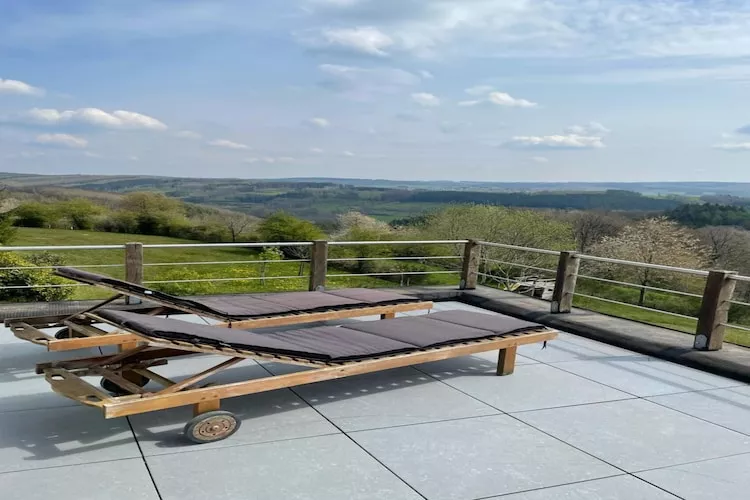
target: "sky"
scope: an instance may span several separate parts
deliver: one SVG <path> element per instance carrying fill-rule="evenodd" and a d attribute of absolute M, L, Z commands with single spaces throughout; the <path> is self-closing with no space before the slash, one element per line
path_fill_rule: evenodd
<path fill-rule="evenodd" d="M 739 0 L 0 0 L 0 171 L 55 174 L 128 174 L 245 178 L 324 177 L 496 181 L 750 181 L 750 2 Z"/>

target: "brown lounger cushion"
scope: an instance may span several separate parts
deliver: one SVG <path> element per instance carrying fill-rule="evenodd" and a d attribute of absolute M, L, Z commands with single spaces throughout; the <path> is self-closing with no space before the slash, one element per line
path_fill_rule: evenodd
<path fill-rule="evenodd" d="M 180 320 L 163 318 L 122 311 L 106 310 L 99 313 L 102 318 L 135 332 L 151 337 L 217 346 L 225 346 L 271 354 L 289 355 L 307 359 L 330 361 L 344 361 L 412 351 L 422 348 L 442 346 L 466 341 L 492 337 L 541 326 L 502 315 L 490 315 L 461 311 L 459 315 L 438 313 L 455 321 L 482 323 L 488 329 L 482 329 L 424 316 L 365 322 L 352 322 L 339 327 L 328 326 L 263 333 L 193 324 Z"/>
<path fill-rule="evenodd" d="M 414 317 L 405 317 L 388 320 L 360 322 L 347 324 L 348 328 L 412 344 L 421 347 L 431 347 L 464 341 L 474 340 L 513 332 L 540 326 L 535 324 L 502 315 L 487 315 L 480 313 L 464 311 L 449 311 L 448 314 L 440 313 Z M 456 322 L 460 319 L 464 324 Z M 455 312 L 462 313 L 454 316 Z"/>
<path fill-rule="evenodd" d="M 60 276 L 81 282 L 105 286 L 124 293 L 132 292 L 147 297 L 155 302 L 181 309 L 187 309 L 227 320 L 236 320 L 257 318 L 289 313 L 306 313 L 323 312 L 328 310 L 354 308 L 376 305 L 389 305 L 401 303 L 418 302 L 418 298 L 393 292 L 367 289 L 349 289 L 319 292 L 295 292 L 256 294 L 241 294 L 184 298 L 153 290 L 146 287 L 110 277 L 73 268 L 62 267 L 55 271 Z"/>
<path fill-rule="evenodd" d="M 221 347 L 230 347 L 272 354 L 295 356 L 307 359 L 328 361 L 335 360 L 347 360 L 408 351 L 415 349 L 413 345 L 340 327 L 327 326 L 267 333 L 257 333 L 241 330 L 195 324 L 175 319 L 169 319 L 122 311 L 106 310 L 99 313 L 101 317 L 109 321 L 150 337 L 206 344 Z"/>

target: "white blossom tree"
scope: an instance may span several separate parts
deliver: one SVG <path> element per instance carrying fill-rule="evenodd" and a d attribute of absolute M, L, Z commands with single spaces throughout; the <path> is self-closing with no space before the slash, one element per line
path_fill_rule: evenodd
<path fill-rule="evenodd" d="M 705 268 L 707 262 L 706 249 L 693 231 L 663 217 L 645 219 L 625 227 L 619 235 L 605 238 L 591 249 L 595 255 L 623 260 L 695 269 Z M 647 288 L 651 286 L 665 287 L 683 284 L 685 280 L 684 275 L 677 273 L 627 265 L 603 264 L 595 266 L 598 272 L 613 279 L 640 285 L 638 305 L 643 305 Z"/>

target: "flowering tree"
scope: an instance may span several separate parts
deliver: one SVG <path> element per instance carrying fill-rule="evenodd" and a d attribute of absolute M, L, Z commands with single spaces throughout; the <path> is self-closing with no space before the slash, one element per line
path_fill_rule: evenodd
<path fill-rule="evenodd" d="M 663 217 L 646 219 L 625 227 L 619 235 L 606 237 L 598 244 L 591 248 L 593 254 L 610 258 L 684 268 L 699 269 L 705 267 L 707 263 L 706 250 L 693 231 Z M 658 286 L 662 287 L 678 285 L 686 280 L 683 274 L 626 265 L 601 264 L 596 266 L 597 271 L 609 278 L 636 284 L 641 286 L 638 305 L 643 305 L 646 291 L 648 286 Z"/>

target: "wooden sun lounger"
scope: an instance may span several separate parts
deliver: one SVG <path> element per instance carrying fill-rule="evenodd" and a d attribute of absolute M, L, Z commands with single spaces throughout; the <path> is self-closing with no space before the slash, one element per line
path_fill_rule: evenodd
<path fill-rule="evenodd" d="M 183 406 L 192 405 L 195 417 L 186 424 L 185 433 L 194 442 L 209 442 L 224 439 L 236 431 L 240 424 L 236 416 L 219 408 L 223 399 L 468 355 L 494 350 L 499 350 L 497 375 L 508 375 L 514 372 L 517 346 L 551 340 L 557 336 L 556 330 L 502 315 L 488 315 L 463 311 L 448 311 L 424 317 L 411 317 L 385 321 L 347 323 L 340 327 L 323 327 L 264 335 L 248 332 L 254 345 L 236 344 L 241 340 L 240 333 L 217 330 L 176 320 L 157 318 L 141 321 L 130 313 L 107 314 L 99 320 L 121 327 L 140 338 L 143 344 L 114 355 L 38 364 L 37 373 L 43 373 L 55 392 L 86 405 L 101 408 L 106 419 Z M 199 386 L 198 383 L 248 358 L 307 366 L 310 370 L 220 385 Z M 169 359 L 196 353 L 213 354 L 228 357 L 215 366 L 180 381 L 173 381 L 156 373 L 152 368 L 167 363 Z M 110 386 L 128 394 L 114 395 L 91 385 L 81 377 L 91 375 L 101 376 Z M 163 388 L 154 390 L 144 388 L 150 379 Z M 298 346 L 307 346 L 309 352 L 297 351 Z M 351 335 L 352 343 L 340 342 Z"/>
<path fill-rule="evenodd" d="M 379 316 L 383 319 L 395 318 L 397 313 L 432 309 L 432 302 L 393 292 L 370 289 L 348 289 L 328 291 L 236 295 L 186 298 L 178 297 L 131 283 L 101 275 L 70 268 L 60 268 L 55 273 L 63 277 L 116 292 L 113 296 L 83 311 L 58 319 L 63 328 L 53 336 L 41 331 L 40 327 L 49 326 L 49 317 L 39 324 L 33 318 L 9 320 L 7 325 L 17 337 L 45 347 L 50 351 L 62 351 L 110 345 L 122 345 L 126 347 L 139 340 L 135 335 L 121 332 L 110 333 L 95 326 L 99 321 L 94 313 L 123 296 L 128 296 L 149 301 L 159 306 L 150 309 L 148 314 L 192 314 L 219 321 L 215 326 L 241 329 L 274 327 L 368 316 Z"/>

